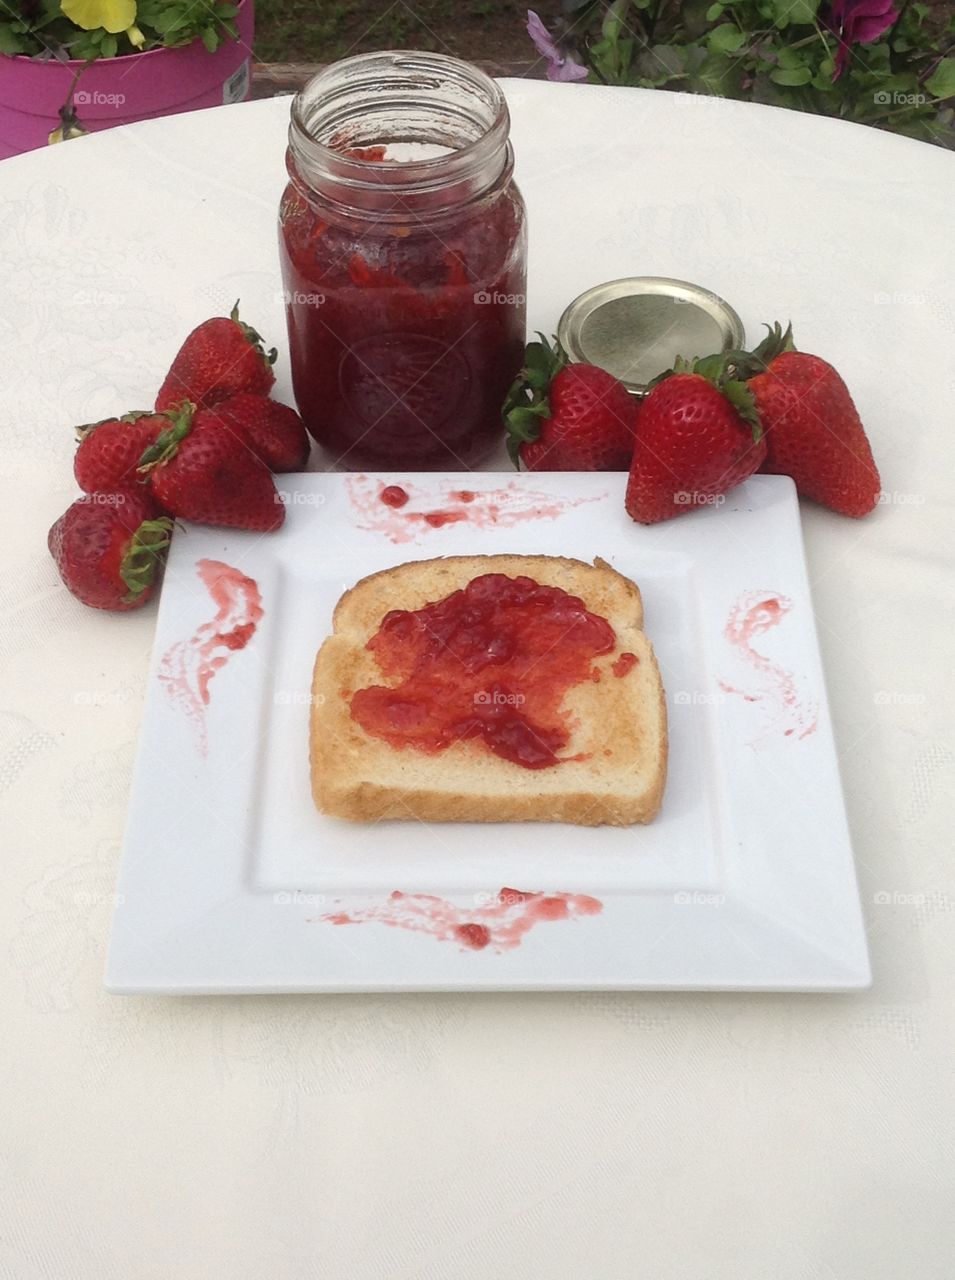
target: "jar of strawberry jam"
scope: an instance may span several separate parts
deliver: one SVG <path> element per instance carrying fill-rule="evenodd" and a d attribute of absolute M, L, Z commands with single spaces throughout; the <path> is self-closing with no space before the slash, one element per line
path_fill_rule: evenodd
<path fill-rule="evenodd" d="M 287 158 L 289 180 L 280 207 L 280 243 L 295 398 L 305 422 L 334 465 L 347 469 L 458 469 L 479 464 L 502 436 L 501 405 L 521 365 L 525 336 L 526 227 L 524 203 L 513 181 L 508 109 L 497 84 L 473 66 L 439 54 L 385 51 L 346 59 L 315 76 L 293 101 Z"/>

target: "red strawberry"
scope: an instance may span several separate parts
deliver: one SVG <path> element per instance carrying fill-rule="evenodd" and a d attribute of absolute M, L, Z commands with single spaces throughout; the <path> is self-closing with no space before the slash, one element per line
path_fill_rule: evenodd
<path fill-rule="evenodd" d="M 49 530 L 48 545 L 66 587 L 83 603 L 95 608 L 114 611 L 127 611 L 143 606 L 154 592 L 169 543 L 172 523 L 168 518 L 161 517 L 148 491 L 138 488 L 85 495 L 74 502 Z"/>
<path fill-rule="evenodd" d="M 527 345 L 524 368 L 511 388 L 503 412 L 508 431 L 508 451 L 516 466 L 522 461 L 529 470 L 625 470 L 631 461 L 638 404 L 620 381 L 604 370 L 586 363 L 567 364 L 567 356 L 558 343 L 554 348 L 542 334 L 539 341 Z"/>
<path fill-rule="evenodd" d="M 292 472 L 301 470 L 306 464 L 310 450 L 310 442 L 302 420 L 294 409 L 265 397 L 250 393 L 244 393 L 220 402 L 206 413 L 215 415 L 249 447 L 255 456 L 273 472 Z"/>
<path fill-rule="evenodd" d="M 697 507 L 707 505 L 754 473 L 765 457 L 765 441 L 745 383 L 735 379 L 729 358 L 718 356 L 689 363 L 678 361 L 676 371 L 665 374 L 651 388 L 641 406 L 637 439 L 625 499 L 626 509 L 633 519 L 648 524 L 667 519 Z"/>
<path fill-rule="evenodd" d="M 253 328 L 238 320 L 238 301 L 229 316 L 209 319 L 194 329 L 186 339 L 175 358 L 156 398 L 156 410 L 170 409 L 187 400 L 201 406 L 208 406 L 245 391 L 266 396 L 275 381 L 272 369 L 277 353 L 274 348 L 265 353 L 260 335 Z"/>
<path fill-rule="evenodd" d="M 168 419 L 161 415 L 132 413 L 117 419 L 111 419 L 76 428 L 76 433 L 79 444 L 74 457 L 74 472 L 79 487 L 87 493 L 94 493 L 143 482 L 136 472 L 143 452 L 169 425 Z"/>
<path fill-rule="evenodd" d="M 766 433 L 767 455 L 761 469 L 765 472 L 791 476 L 800 494 L 840 513 L 855 517 L 865 516 L 877 505 L 882 482 L 865 432 L 847 386 L 834 368 L 821 358 L 794 350 L 790 326 L 784 334 L 777 322 L 752 354 L 750 369 L 760 369 L 748 380 Z"/>
<path fill-rule="evenodd" d="M 170 426 L 142 456 L 140 471 L 149 475 L 152 492 L 163 507 L 176 516 L 204 523 L 264 532 L 279 528 L 284 520 L 285 512 L 267 468 L 212 410 L 195 410 L 195 405 L 187 404 L 170 416 Z"/>

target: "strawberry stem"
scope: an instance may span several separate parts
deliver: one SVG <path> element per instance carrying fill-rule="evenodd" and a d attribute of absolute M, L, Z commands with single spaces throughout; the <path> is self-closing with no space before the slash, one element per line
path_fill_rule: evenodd
<path fill-rule="evenodd" d="M 146 474 L 155 468 L 166 464 L 174 457 L 182 440 L 188 435 L 192 428 L 196 405 L 189 401 L 184 401 L 175 408 L 157 416 L 164 416 L 170 420 L 171 425 L 159 434 L 155 442 L 144 451 L 137 469 L 139 473 Z"/>
<path fill-rule="evenodd" d="M 167 516 L 142 522 L 133 535 L 120 565 L 120 575 L 128 590 L 124 603 L 133 603 L 155 580 L 156 576 L 164 561 L 171 539 L 172 522 Z"/>
<path fill-rule="evenodd" d="M 791 321 L 783 333 L 781 324 L 777 321 L 771 326 L 766 323 L 767 335 L 752 353 L 754 358 L 760 359 L 766 365 L 778 355 L 784 352 L 791 352 L 796 350 L 793 338 Z"/>
<path fill-rule="evenodd" d="M 551 416 L 547 395 L 552 380 L 568 363 L 568 356 L 555 337 L 551 343 L 544 334 L 538 333 L 539 341 L 526 344 L 524 365 L 509 390 L 501 412 L 507 429 L 507 449 L 512 462 L 519 469 L 521 444 L 533 442 L 539 438 L 542 421 Z"/>
<path fill-rule="evenodd" d="M 266 367 L 269 368 L 276 362 L 278 353 L 275 347 L 266 351 L 263 344 L 264 340 L 256 330 L 239 318 L 239 299 L 237 299 L 229 315 L 230 319 L 239 325 L 245 338 L 258 352 Z"/>

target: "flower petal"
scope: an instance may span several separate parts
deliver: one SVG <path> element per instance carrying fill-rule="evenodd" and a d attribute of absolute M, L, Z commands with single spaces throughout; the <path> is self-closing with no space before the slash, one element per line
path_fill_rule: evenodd
<path fill-rule="evenodd" d="M 527 10 L 527 31 L 532 41 L 540 54 L 551 63 L 558 64 L 561 60 L 561 56 L 553 39 L 542 21 L 535 11 Z M 547 74 L 550 76 L 550 69 Z"/>
<path fill-rule="evenodd" d="M 552 64 L 548 69 L 547 76 L 551 81 L 572 82 L 587 80 L 588 75 L 588 69 L 569 57 L 562 57 L 557 64 Z"/>
<path fill-rule="evenodd" d="M 856 43 L 867 44 L 872 43 L 879 39 L 881 35 L 893 25 L 898 15 L 894 11 L 889 14 L 859 17 L 852 26 L 852 38 Z"/>
<path fill-rule="evenodd" d="M 136 16 L 136 0 L 62 0 L 61 7 L 62 13 L 79 27 L 85 30 L 94 30 L 101 27 L 114 34 L 124 31 L 133 26 Z"/>

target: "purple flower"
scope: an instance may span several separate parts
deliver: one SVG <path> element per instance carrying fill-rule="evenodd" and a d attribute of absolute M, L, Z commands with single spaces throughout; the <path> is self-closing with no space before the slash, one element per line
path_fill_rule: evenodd
<path fill-rule="evenodd" d="M 838 80 L 848 64 L 851 54 L 851 46 L 855 44 L 869 44 L 878 40 L 895 22 L 899 15 L 894 6 L 894 0 L 832 0 L 827 26 L 839 39 L 832 80 Z"/>
<path fill-rule="evenodd" d="M 527 10 L 527 31 L 537 50 L 548 61 L 547 78 L 552 81 L 578 81 L 586 79 L 588 74 L 587 69 L 568 55 L 563 53 L 535 11 Z"/>

